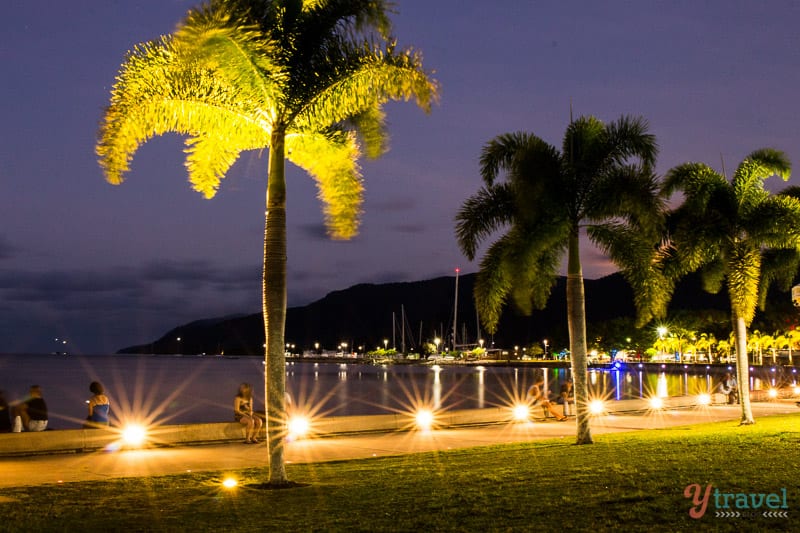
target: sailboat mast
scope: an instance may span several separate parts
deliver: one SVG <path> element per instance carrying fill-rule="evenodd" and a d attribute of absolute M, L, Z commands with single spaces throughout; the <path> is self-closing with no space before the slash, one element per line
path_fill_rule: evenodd
<path fill-rule="evenodd" d="M 458 283 L 460 268 L 455 268 L 455 288 L 454 309 L 453 332 L 453 338 L 452 349 L 454 353 L 456 350 L 457 328 L 457 319 L 458 297 Z"/>
<path fill-rule="evenodd" d="M 401 352 L 403 355 L 406 353 L 405 340 L 405 321 L 404 306 L 405 305 L 401 304 L 401 321 L 402 325 L 401 330 Z"/>

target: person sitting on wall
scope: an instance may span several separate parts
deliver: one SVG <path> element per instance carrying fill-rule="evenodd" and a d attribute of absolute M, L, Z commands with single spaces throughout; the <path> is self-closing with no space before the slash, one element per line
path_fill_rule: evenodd
<path fill-rule="evenodd" d="M 87 421 L 84 425 L 84 428 L 96 428 L 109 425 L 109 421 L 110 403 L 109 398 L 105 395 L 104 388 L 101 383 L 94 381 L 90 384 L 89 389 L 93 394 L 88 403 L 88 414 Z"/>
<path fill-rule="evenodd" d="M 563 415 L 566 417 L 570 416 L 570 404 L 574 402 L 573 392 L 573 383 L 570 378 L 561 384 L 559 402 L 563 404 Z"/>
<path fill-rule="evenodd" d="M 250 444 L 255 444 L 259 442 L 257 436 L 262 426 L 262 419 L 253 413 L 253 407 L 254 400 L 252 386 L 248 383 L 241 383 L 234 401 L 234 416 L 236 421 L 246 427 L 245 443 Z"/>
<path fill-rule="evenodd" d="M 30 386 L 29 398 L 18 406 L 18 414 L 21 418 L 22 426 L 26 431 L 35 432 L 43 431 L 47 429 L 48 419 L 47 405 L 42 396 L 41 386 L 37 385 Z"/>
<path fill-rule="evenodd" d="M 567 420 L 567 416 L 559 415 L 552 410 L 552 404 L 544 393 L 538 384 L 534 384 L 528 389 L 527 396 L 531 406 L 541 405 L 545 418 L 554 417 L 559 421 L 563 421 Z"/>
<path fill-rule="evenodd" d="M 6 433 L 11 432 L 12 428 L 10 413 L 10 409 L 8 404 L 5 398 L 5 391 L 0 390 L 0 433 Z"/>
<path fill-rule="evenodd" d="M 720 384 L 720 391 L 727 396 L 727 402 L 730 406 L 730 404 L 738 403 L 738 386 L 736 378 L 728 371 Z"/>

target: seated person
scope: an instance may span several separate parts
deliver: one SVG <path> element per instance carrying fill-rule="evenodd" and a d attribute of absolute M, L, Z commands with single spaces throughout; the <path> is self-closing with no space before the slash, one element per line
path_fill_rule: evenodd
<path fill-rule="evenodd" d="M 738 403 L 738 386 L 736 378 L 732 376 L 731 372 L 727 372 L 724 377 L 720 385 L 720 391 L 727 396 L 727 403 L 730 404 Z"/>
<path fill-rule="evenodd" d="M 568 420 L 566 416 L 560 415 L 551 410 L 552 404 L 544 393 L 538 384 L 533 384 L 528 390 L 527 395 L 528 399 L 531 403 L 531 406 L 541 405 L 542 407 L 545 418 L 554 417 L 560 421 Z"/>
<path fill-rule="evenodd" d="M 48 419 L 47 406 L 42 396 L 41 387 L 37 385 L 30 386 L 29 398 L 18 406 L 18 414 L 21 418 L 24 430 L 32 432 L 37 432 L 47 430 Z"/>
<path fill-rule="evenodd" d="M 566 417 L 570 415 L 570 404 L 574 402 L 573 381 L 570 379 L 561 384 L 559 402 L 563 404 L 563 415 Z"/>
<path fill-rule="evenodd" d="M 96 381 L 92 381 L 89 388 L 93 395 L 88 402 L 88 413 L 87 422 L 83 427 L 90 428 L 109 425 L 109 420 L 110 402 L 104 391 L 102 384 Z"/>
<path fill-rule="evenodd" d="M 245 443 L 250 444 L 255 444 L 259 442 L 257 436 L 262 426 L 262 419 L 253 413 L 253 407 L 254 400 L 252 386 L 248 383 L 242 383 L 234 400 L 234 419 L 246 427 Z"/>
<path fill-rule="evenodd" d="M 0 433 L 6 433 L 11 432 L 12 428 L 9 406 L 5 398 L 4 391 L 0 390 Z"/>

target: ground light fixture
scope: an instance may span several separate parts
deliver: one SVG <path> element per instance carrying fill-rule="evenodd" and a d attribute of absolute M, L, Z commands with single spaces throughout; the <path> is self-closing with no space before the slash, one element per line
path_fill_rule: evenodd
<path fill-rule="evenodd" d="M 707 406 L 711 404 L 711 398 L 710 394 L 706 393 L 702 393 L 697 396 L 697 401 L 698 405 L 705 406 Z"/>
<path fill-rule="evenodd" d="M 432 428 L 434 420 L 434 415 L 432 411 L 428 409 L 421 409 L 416 412 L 415 419 L 417 428 L 424 431 L 428 431 Z"/>
<path fill-rule="evenodd" d="M 589 412 L 594 415 L 599 415 L 603 414 L 606 410 L 605 402 L 600 399 L 595 399 L 590 401 L 589 406 Z"/>
<path fill-rule="evenodd" d="M 662 398 L 656 396 L 649 398 L 649 404 L 651 409 L 657 409 L 655 410 L 662 409 L 664 406 L 664 402 Z"/>
<path fill-rule="evenodd" d="M 291 439 L 297 439 L 302 438 L 308 435 L 311 427 L 309 419 L 307 417 L 300 415 L 295 415 L 290 418 L 287 425 L 288 434 Z"/>
<path fill-rule="evenodd" d="M 800 386 L 795 386 L 794 385 L 793 390 L 794 395 L 800 395 Z"/>
<path fill-rule="evenodd" d="M 514 405 L 512 409 L 512 414 L 513 420 L 517 421 L 522 422 L 528 421 L 530 416 L 530 409 L 528 405 L 523 403 Z"/>
<path fill-rule="evenodd" d="M 771 399 L 776 399 L 778 396 L 778 390 L 774 388 L 770 388 L 767 393 L 768 397 Z"/>
<path fill-rule="evenodd" d="M 139 447 L 143 445 L 147 438 L 147 430 L 142 424 L 129 424 L 125 426 L 121 433 L 122 440 L 126 445 L 134 447 Z"/>

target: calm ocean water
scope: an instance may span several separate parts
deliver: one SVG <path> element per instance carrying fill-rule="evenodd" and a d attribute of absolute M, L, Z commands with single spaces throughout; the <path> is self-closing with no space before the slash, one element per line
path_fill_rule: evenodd
<path fill-rule="evenodd" d="M 62 429 L 79 427 L 86 415 L 86 401 L 90 397 L 89 382 L 96 380 L 103 383 L 112 402 L 112 411 L 117 418 L 142 418 L 164 424 L 232 421 L 232 403 L 240 382 L 253 383 L 256 393 L 256 409 L 263 409 L 263 359 L 247 357 L 151 356 L 122 355 L 96 356 L 34 355 L 0 355 L 0 387 L 9 403 L 24 399 L 30 384 L 41 384 L 50 412 L 50 428 Z M 381 366 L 356 364 L 289 362 L 286 367 L 288 391 L 294 406 L 323 415 L 379 414 L 410 410 L 412 406 L 422 404 L 445 409 L 466 409 L 492 407 L 509 404 L 514 398 L 522 398 L 531 383 L 546 380 L 551 393 L 557 393 L 561 383 L 569 377 L 569 370 L 525 367 L 489 367 L 482 371 L 475 367 L 443 366 L 439 372 L 428 366 L 402 365 Z M 701 365 L 671 372 L 645 371 L 632 364 L 620 371 L 590 370 L 589 381 L 592 392 L 616 400 L 648 396 L 657 393 L 673 396 L 708 391 L 717 383 L 724 368 L 708 369 Z M 760 389 L 764 381 L 783 379 L 766 369 L 759 373 L 758 368 L 751 384 Z"/>

